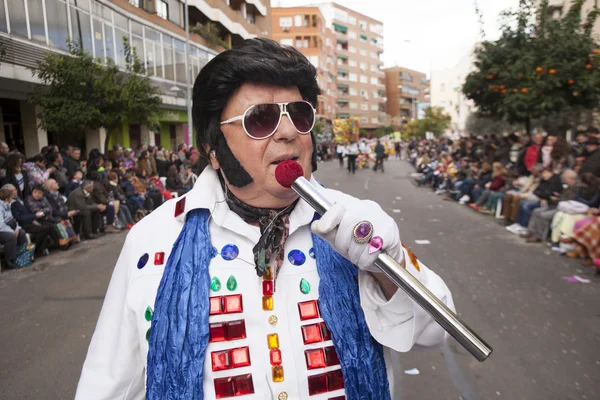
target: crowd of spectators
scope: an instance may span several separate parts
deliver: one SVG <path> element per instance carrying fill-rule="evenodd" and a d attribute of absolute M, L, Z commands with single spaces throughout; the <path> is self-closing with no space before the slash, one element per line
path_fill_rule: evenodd
<path fill-rule="evenodd" d="M 547 243 L 555 251 L 570 257 L 583 259 L 586 265 L 595 265 L 600 273 L 600 158 L 600 132 L 594 126 L 576 133 L 574 140 L 570 143 L 563 137 L 551 135 L 539 131 L 531 135 L 514 133 L 506 137 L 491 136 L 462 138 L 454 141 L 446 138 L 431 140 L 413 141 L 408 144 L 409 161 L 418 169 L 414 179 L 419 186 L 429 187 L 446 200 L 456 201 L 481 213 L 492 215 L 503 222 L 509 232 L 523 237 L 527 243 Z"/>
<path fill-rule="evenodd" d="M 198 176 L 194 172 L 198 164 L 198 151 L 181 144 L 177 150 L 172 152 L 159 146 L 140 146 L 134 151 L 115 144 L 110 152 L 103 154 L 97 149 L 92 149 L 84 161 L 79 147 L 67 146 L 61 150 L 56 146 L 45 146 L 40 153 L 28 159 L 18 151 L 11 151 L 5 143 L 0 143 L 0 243 L 3 254 L 3 263 L 6 268 L 18 268 L 28 263 L 20 259 L 19 255 L 31 252 L 32 257 L 41 257 L 56 249 L 67 250 L 74 244 L 84 240 L 92 240 L 108 233 L 117 233 L 128 229 L 167 200 L 182 195 L 192 188 Z"/>

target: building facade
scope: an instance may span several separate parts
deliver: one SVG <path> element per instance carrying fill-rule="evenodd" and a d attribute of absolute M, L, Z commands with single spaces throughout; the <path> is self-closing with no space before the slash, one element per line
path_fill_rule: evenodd
<path fill-rule="evenodd" d="M 291 7 L 287 8 L 272 8 L 272 39 L 283 45 L 288 45 L 294 47 L 304 54 L 317 69 L 318 73 L 318 81 L 322 94 L 318 97 L 317 113 L 318 117 L 329 121 L 336 117 L 337 95 L 337 89 L 335 81 L 335 66 L 333 44 L 333 33 L 326 27 L 326 23 L 321 12 L 318 7 Z M 329 38 L 329 45 L 325 44 Z"/>
<path fill-rule="evenodd" d="M 315 7 L 273 8 L 273 38 L 281 43 L 292 44 L 309 56 L 315 65 L 319 65 L 319 81 L 326 98 L 320 99 L 323 103 L 323 115 L 327 118 L 341 118 L 356 117 L 360 118 L 360 126 L 369 131 L 389 122 L 385 107 L 385 75 L 382 69 L 381 56 L 383 52 L 383 23 L 335 3 L 325 3 Z M 320 14 L 316 18 L 317 26 L 313 28 L 313 34 L 320 34 L 319 49 L 304 49 L 305 40 L 303 36 L 294 34 L 295 29 L 300 29 L 304 21 L 310 21 L 304 17 L 311 14 L 302 14 L 302 10 L 313 10 L 318 7 Z M 324 30 L 318 25 L 322 18 Z M 285 25 L 292 23 L 293 26 L 280 26 Z"/>
<path fill-rule="evenodd" d="M 392 67 L 384 70 L 386 86 L 387 106 L 387 113 L 391 116 L 394 126 L 400 126 L 407 121 L 418 118 L 418 113 L 421 108 L 429 103 L 429 81 L 425 73 L 416 71 L 401 67 Z"/>
<path fill-rule="evenodd" d="M 185 13 L 183 2 L 176 0 L 11 0 L 0 2 L 0 46 L 4 54 L 0 67 L 0 140 L 30 156 L 37 153 L 47 144 L 76 145 L 86 149 L 97 148 L 103 150 L 105 131 L 83 132 L 76 137 L 65 137 L 59 132 L 45 132 L 39 128 L 37 114 L 41 111 L 27 101 L 33 87 L 39 83 L 29 69 L 36 66 L 47 51 L 67 54 L 67 40 L 78 42 L 91 54 L 105 64 L 110 58 L 121 68 L 125 67 L 123 37 L 127 37 L 135 48 L 154 85 L 162 89 L 162 106 L 159 132 L 152 132 L 135 121 L 128 121 L 111 136 L 111 142 L 134 148 L 139 144 L 158 145 L 170 148 L 182 143 L 188 144 L 188 125 L 186 109 L 186 71 L 189 71 L 192 85 L 201 68 L 220 51 L 247 38 L 270 35 L 270 3 L 266 0 L 231 1 L 205 0 L 189 0 L 190 26 L 211 22 L 217 29 L 218 45 L 209 48 L 207 39 L 195 33 L 190 34 L 189 59 L 185 59 Z"/>

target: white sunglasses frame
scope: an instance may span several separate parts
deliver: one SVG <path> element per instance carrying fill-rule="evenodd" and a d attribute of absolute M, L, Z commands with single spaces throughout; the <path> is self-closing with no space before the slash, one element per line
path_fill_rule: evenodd
<path fill-rule="evenodd" d="M 316 111 L 310 102 L 303 100 L 298 100 L 296 101 L 285 102 L 279 103 L 261 103 L 252 105 L 245 110 L 244 114 L 234 117 L 220 123 L 222 125 L 232 123 L 241 120 L 243 129 L 247 136 L 255 140 L 262 140 L 267 139 L 274 135 L 278 129 L 280 125 L 283 115 L 287 115 L 289 120 L 299 134 L 305 135 L 310 133 L 314 127 L 316 120 Z M 273 131 L 269 134 L 264 137 L 258 138 L 251 135 L 246 128 L 245 123 L 245 117 L 248 112 L 254 107 L 263 104 L 277 104 L 280 108 L 279 119 Z M 311 108 L 313 112 L 313 122 L 310 128 L 307 132 L 302 132 L 297 128 L 287 110 L 287 105 L 291 103 L 296 103 L 301 102 L 308 104 Z"/>

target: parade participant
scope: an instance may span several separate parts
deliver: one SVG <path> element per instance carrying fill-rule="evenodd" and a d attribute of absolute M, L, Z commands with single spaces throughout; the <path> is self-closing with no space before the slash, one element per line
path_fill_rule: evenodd
<path fill-rule="evenodd" d="M 240 46 L 217 55 L 201 71 L 194 85 L 193 118 L 201 155 L 210 162 L 190 192 L 166 203 L 140 222 L 128 236 L 116 266 L 82 372 L 75 399 L 192 399 L 356 399 L 389 400 L 394 394 L 394 378 L 401 366 L 390 363 L 391 351 L 407 352 L 415 345 L 430 347 L 442 343 L 446 336 L 440 325 L 372 265 L 381 250 L 394 258 L 445 303 L 453 308 L 452 296 L 443 281 L 402 246 L 397 225 L 376 203 L 357 199 L 334 190 L 318 189 L 336 204 L 317 221 L 314 210 L 292 190 L 278 184 L 274 175 L 279 162 L 292 159 L 302 166 L 306 178 L 317 184 L 311 172 L 316 170 L 315 139 L 311 133 L 319 90 L 314 66 L 297 50 L 266 39 L 249 39 Z"/>

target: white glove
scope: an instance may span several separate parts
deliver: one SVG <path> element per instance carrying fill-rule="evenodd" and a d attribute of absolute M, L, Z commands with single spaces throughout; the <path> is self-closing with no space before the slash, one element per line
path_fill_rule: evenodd
<path fill-rule="evenodd" d="M 314 221 L 311 226 L 313 232 L 329 242 L 338 253 L 361 269 L 370 272 L 381 272 L 373 264 L 380 251 L 369 254 L 369 243 L 357 243 L 353 237 L 353 232 L 356 225 L 363 221 L 369 221 L 373 227 L 373 237 L 378 236 L 383 239 L 382 249 L 397 261 L 401 263 L 404 256 L 402 249 L 398 227 L 393 219 L 381 209 L 377 203 L 366 200 L 356 200 L 345 206 L 337 203 L 318 220 Z"/>

